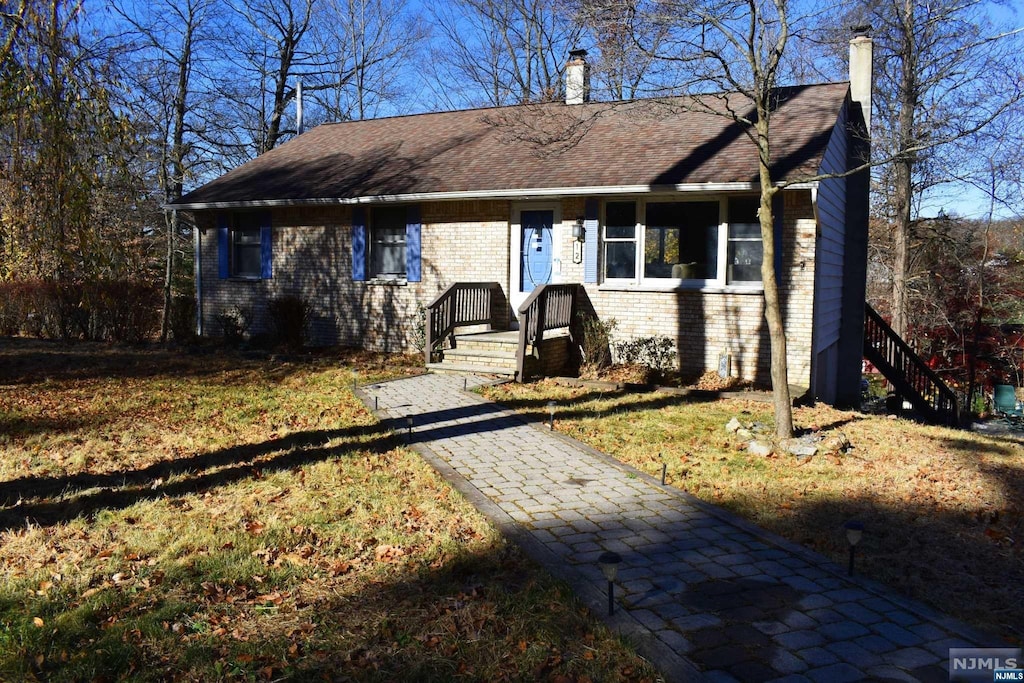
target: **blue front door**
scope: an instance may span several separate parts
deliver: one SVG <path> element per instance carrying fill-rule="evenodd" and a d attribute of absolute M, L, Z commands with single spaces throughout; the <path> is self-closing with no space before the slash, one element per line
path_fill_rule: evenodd
<path fill-rule="evenodd" d="M 537 286 L 550 283 L 552 275 L 553 255 L 553 211 L 522 211 L 520 215 L 521 234 L 520 283 L 520 292 L 529 293 Z"/>

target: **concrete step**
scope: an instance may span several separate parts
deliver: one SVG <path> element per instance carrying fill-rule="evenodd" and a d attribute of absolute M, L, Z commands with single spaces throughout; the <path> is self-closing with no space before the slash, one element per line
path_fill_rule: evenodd
<path fill-rule="evenodd" d="M 451 363 L 481 365 L 486 366 L 491 365 L 501 367 L 509 367 L 514 369 L 516 364 L 516 356 L 515 352 L 488 350 L 466 349 L 458 348 L 444 350 L 444 361 Z"/>
<path fill-rule="evenodd" d="M 502 331 L 500 332 L 486 332 L 461 335 L 456 335 L 456 347 L 460 349 L 473 349 L 516 352 L 518 344 L 518 331 Z"/>
<path fill-rule="evenodd" d="M 495 351 L 502 351 L 515 353 L 519 343 L 514 342 L 487 340 L 479 340 L 468 338 L 456 337 L 456 349 Z"/>
<path fill-rule="evenodd" d="M 459 374 L 492 375 L 496 376 L 514 378 L 516 373 L 514 368 L 508 368 L 473 364 L 469 363 L 459 363 L 443 362 L 441 363 L 430 363 L 426 365 L 427 371 L 439 374 Z"/>

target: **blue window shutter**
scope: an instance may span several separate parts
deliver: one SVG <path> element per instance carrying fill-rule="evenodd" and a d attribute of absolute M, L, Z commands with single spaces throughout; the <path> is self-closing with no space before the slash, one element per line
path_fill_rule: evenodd
<path fill-rule="evenodd" d="M 355 206 L 352 212 L 352 281 L 366 281 L 367 236 L 366 213 L 365 208 L 361 206 Z"/>
<path fill-rule="evenodd" d="M 261 213 L 259 217 L 260 233 L 261 275 L 262 279 L 271 279 L 273 274 L 272 259 L 273 246 L 272 241 L 271 212 L 267 211 Z"/>
<path fill-rule="evenodd" d="M 784 228 L 784 208 L 783 193 L 780 191 L 775 194 L 772 201 L 773 226 L 774 244 L 774 267 L 776 283 L 781 285 L 783 281 L 783 250 Z"/>
<path fill-rule="evenodd" d="M 217 249 L 218 277 L 221 279 L 226 279 L 230 277 L 230 239 L 229 230 L 230 216 L 227 214 L 219 214 L 217 218 Z"/>
<path fill-rule="evenodd" d="M 599 234 L 598 211 L 598 199 L 590 198 L 585 201 L 585 219 L 584 224 L 585 232 L 584 255 L 584 283 L 598 283 L 598 278 Z"/>
<path fill-rule="evenodd" d="M 415 204 L 409 206 L 407 212 L 406 238 L 407 252 L 406 278 L 408 282 L 421 282 L 421 234 L 422 226 L 420 216 L 420 206 Z"/>

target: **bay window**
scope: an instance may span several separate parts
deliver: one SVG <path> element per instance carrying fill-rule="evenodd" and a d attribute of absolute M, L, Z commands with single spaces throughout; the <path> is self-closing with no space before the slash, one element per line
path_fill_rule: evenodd
<path fill-rule="evenodd" d="M 755 286 L 759 284 L 762 249 L 760 229 L 757 217 L 758 199 L 752 195 L 690 201 L 663 201 L 658 199 L 606 202 L 604 208 L 604 280 L 613 282 L 670 286 L 680 285 L 703 286 Z"/>

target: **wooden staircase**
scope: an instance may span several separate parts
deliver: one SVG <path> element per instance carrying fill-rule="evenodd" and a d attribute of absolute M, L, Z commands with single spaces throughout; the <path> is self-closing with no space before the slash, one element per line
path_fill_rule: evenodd
<path fill-rule="evenodd" d="M 864 347 L 864 357 L 878 369 L 893 387 L 897 396 L 909 402 L 920 415 L 929 422 L 954 426 L 960 426 L 959 404 L 956 395 L 945 383 L 881 317 L 869 304 L 865 304 Z"/>
<path fill-rule="evenodd" d="M 538 286 L 519 309 L 520 330 L 507 330 L 510 312 L 500 285 L 493 283 L 457 283 L 450 286 L 427 307 L 426 334 L 426 368 L 432 372 L 485 374 L 509 377 L 522 381 L 531 376 L 556 374 L 564 369 L 570 355 L 570 325 L 575 313 L 577 285 L 553 284 Z"/>

